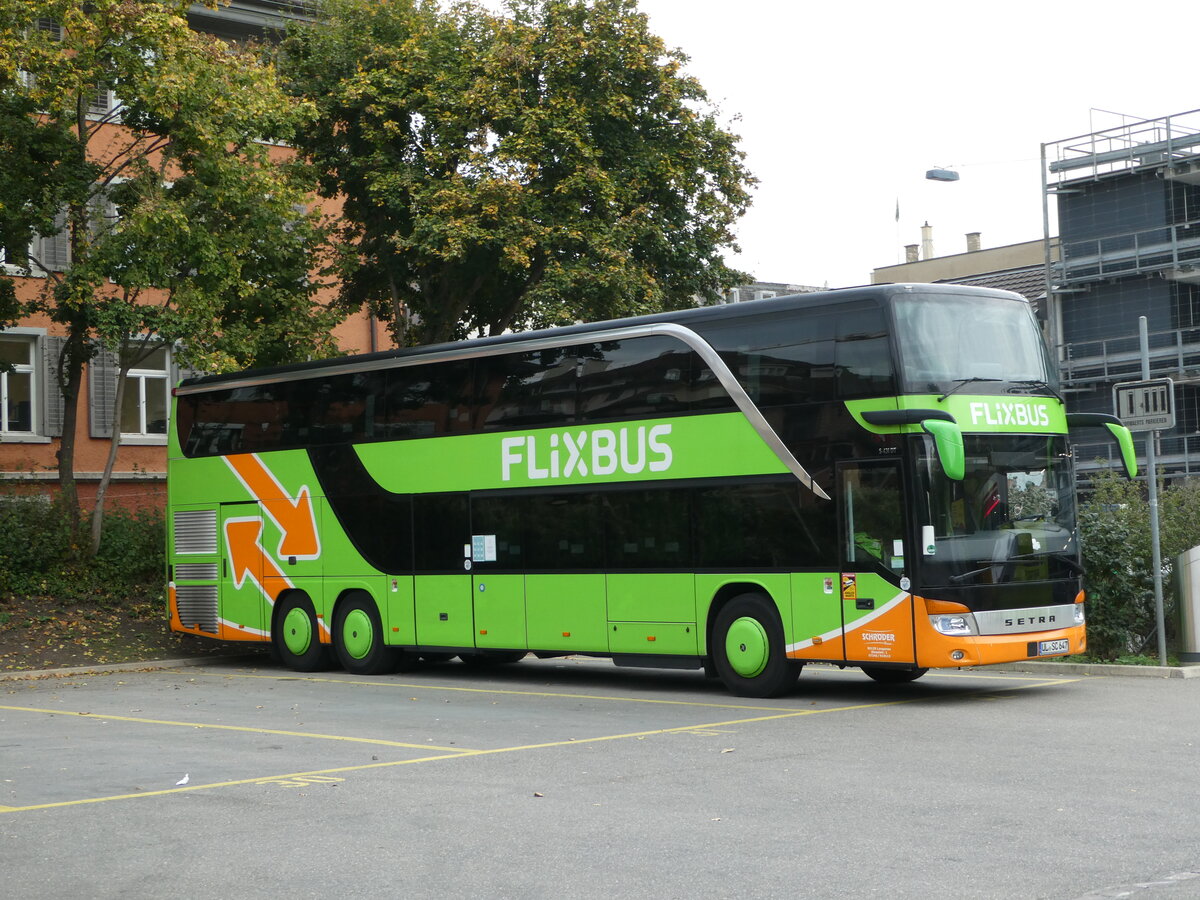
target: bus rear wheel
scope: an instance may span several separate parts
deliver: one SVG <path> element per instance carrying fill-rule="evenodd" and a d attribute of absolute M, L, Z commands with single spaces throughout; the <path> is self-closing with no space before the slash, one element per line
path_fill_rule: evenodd
<path fill-rule="evenodd" d="M 339 662 L 347 672 L 357 675 L 378 675 L 396 671 L 402 663 L 402 655 L 399 649 L 385 645 L 382 624 L 374 601 L 367 594 L 357 593 L 349 596 L 339 603 L 334 617 L 333 642 Z"/>
<path fill-rule="evenodd" d="M 271 636 L 272 648 L 282 662 L 293 671 L 314 672 L 329 668 L 329 647 L 320 643 L 318 622 L 312 602 L 306 594 L 297 592 L 283 598 L 275 606 Z"/>
<path fill-rule="evenodd" d="M 896 669 L 872 666 L 862 666 L 862 671 L 876 682 L 884 684 L 900 684 L 909 683 L 922 677 L 929 669 L 925 668 L 905 669 Z"/>
<path fill-rule="evenodd" d="M 749 593 L 732 598 L 718 613 L 713 626 L 710 649 L 718 675 L 731 692 L 740 696 L 763 698 L 779 696 L 793 686 L 802 666 L 786 657 L 782 625 L 774 603 L 763 594 Z"/>

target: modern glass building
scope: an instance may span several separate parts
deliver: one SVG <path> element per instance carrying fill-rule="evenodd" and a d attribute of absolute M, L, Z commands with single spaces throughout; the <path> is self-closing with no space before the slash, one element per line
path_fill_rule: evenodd
<path fill-rule="evenodd" d="M 1115 127 L 1042 145 L 1046 240 L 1051 241 L 1051 211 L 1056 211 L 1061 252 L 1047 264 L 1047 331 L 1057 356 L 1069 408 L 1080 411 L 1113 412 L 1113 384 L 1141 379 L 1139 316 L 1147 316 L 1151 377 L 1174 379 L 1177 427 L 1160 435 L 1159 470 L 1167 477 L 1200 473 L 1200 109 L 1155 119 L 1126 121 Z M 1077 445 L 1077 462 L 1081 476 L 1116 461 L 1108 445 Z M 1144 435 L 1138 435 L 1139 456 L 1144 452 Z"/>

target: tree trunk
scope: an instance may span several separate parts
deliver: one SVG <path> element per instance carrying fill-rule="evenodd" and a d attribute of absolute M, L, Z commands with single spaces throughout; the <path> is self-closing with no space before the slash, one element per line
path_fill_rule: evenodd
<path fill-rule="evenodd" d="M 394 276 L 389 275 L 388 281 L 391 305 L 390 328 L 395 346 L 402 349 L 406 344 L 409 321 L 408 308 L 400 296 Z"/>
<path fill-rule="evenodd" d="M 58 386 L 64 398 L 63 431 L 56 457 L 58 465 L 59 489 L 65 513 L 69 516 L 72 541 L 72 553 L 76 556 L 82 545 L 81 522 L 81 511 L 74 469 L 74 461 L 79 400 L 82 382 L 83 366 L 88 354 L 84 339 L 79 330 L 73 323 L 60 357 L 58 369 Z"/>
<path fill-rule="evenodd" d="M 493 336 L 503 334 L 511 325 L 514 319 L 524 306 L 526 298 L 529 292 L 542 278 L 547 266 L 544 257 L 539 256 L 533 264 L 522 288 L 517 292 L 509 306 L 489 326 L 489 334 Z"/>
<path fill-rule="evenodd" d="M 120 416 L 130 363 L 123 361 L 118 370 L 113 406 L 112 431 L 107 459 L 97 489 L 96 498 L 91 520 L 91 556 L 96 556 L 99 551 L 103 530 L 103 516 L 106 493 L 109 485 L 119 450 L 120 442 Z"/>

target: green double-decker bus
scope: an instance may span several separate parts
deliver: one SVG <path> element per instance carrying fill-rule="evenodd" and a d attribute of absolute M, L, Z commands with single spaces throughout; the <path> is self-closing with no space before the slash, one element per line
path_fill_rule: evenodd
<path fill-rule="evenodd" d="M 806 661 L 856 667 L 883 683 L 910 681 L 933 667 L 958 667 L 1076 653 L 1086 642 L 1069 425 L 1107 426 L 1133 469 L 1130 434 L 1109 416 L 1066 414 L 1034 315 L 1016 294 L 955 286 L 891 285 L 801 295 L 186 380 L 176 389 L 169 452 L 169 605 L 174 630 L 225 639 L 269 642 L 288 667 L 309 672 L 336 661 L 352 674 L 381 674 L 438 658 L 491 663 L 570 654 L 610 657 L 618 665 L 704 669 L 742 696 L 774 696 L 789 689 Z"/>

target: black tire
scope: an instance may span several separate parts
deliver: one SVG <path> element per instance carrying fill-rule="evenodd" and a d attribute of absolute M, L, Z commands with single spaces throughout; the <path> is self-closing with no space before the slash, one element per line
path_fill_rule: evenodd
<path fill-rule="evenodd" d="M 394 672 L 400 667 L 403 657 L 398 649 L 385 645 L 383 628 L 377 607 L 371 597 L 364 593 L 355 593 L 348 596 L 339 603 L 334 616 L 333 643 L 339 663 L 347 672 L 357 675 L 376 675 Z"/>
<path fill-rule="evenodd" d="M 913 682 L 923 676 L 929 670 L 925 668 L 905 669 L 898 669 L 870 666 L 862 666 L 862 671 L 876 682 L 883 684 L 901 684 Z"/>
<path fill-rule="evenodd" d="M 793 687 L 803 665 L 786 657 L 782 625 L 774 603 L 763 594 L 749 593 L 734 597 L 718 613 L 714 622 L 709 647 L 718 675 L 731 692 L 739 696 L 762 698 L 779 696 Z"/>
<path fill-rule="evenodd" d="M 331 658 L 330 647 L 319 642 L 319 625 L 311 599 L 302 592 L 293 592 L 280 599 L 275 605 L 272 621 L 271 638 L 272 651 L 284 665 L 295 671 L 314 672 L 330 668 Z"/>
<path fill-rule="evenodd" d="M 459 658 L 466 665 L 483 667 L 484 666 L 506 665 L 513 664 L 522 660 L 528 655 L 526 651 L 481 651 L 473 654 L 460 654 Z"/>

